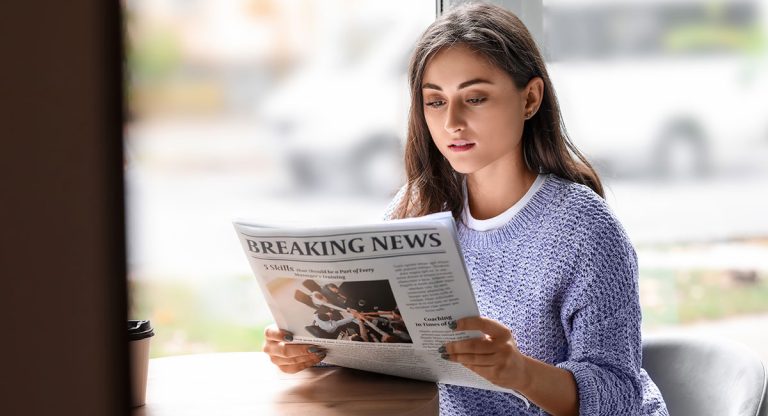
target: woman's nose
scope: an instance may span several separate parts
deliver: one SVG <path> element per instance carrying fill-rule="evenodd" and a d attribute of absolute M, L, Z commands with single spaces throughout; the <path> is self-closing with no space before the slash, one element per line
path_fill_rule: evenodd
<path fill-rule="evenodd" d="M 449 104 L 446 110 L 446 118 L 444 128 L 450 133 L 452 133 L 463 130 L 465 127 L 465 121 L 462 114 L 462 109 L 457 105 L 451 105 Z"/>

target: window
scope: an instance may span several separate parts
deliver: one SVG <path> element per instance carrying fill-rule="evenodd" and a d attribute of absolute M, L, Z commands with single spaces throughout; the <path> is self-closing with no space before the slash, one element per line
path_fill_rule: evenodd
<path fill-rule="evenodd" d="M 126 0 L 125 4 L 129 45 L 129 105 L 131 118 L 126 127 L 126 169 L 132 317 L 150 318 L 157 329 L 152 352 L 154 356 L 199 352 L 260 349 L 262 326 L 272 321 L 230 222 L 239 216 L 264 221 L 296 221 L 311 216 L 311 221 L 332 222 L 379 220 L 391 195 L 402 182 L 401 149 L 408 103 L 406 75 L 407 57 L 419 35 L 435 17 L 434 2 L 403 2 L 320 0 L 247 0 L 223 1 Z"/>
<path fill-rule="evenodd" d="M 129 48 L 129 120 L 126 141 L 132 317 L 152 319 L 157 328 L 153 356 L 193 352 L 258 349 L 263 325 L 272 321 L 229 222 L 238 216 L 280 222 L 310 220 L 332 223 L 378 219 L 392 192 L 402 183 L 400 157 L 408 103 L 406 64 L 413 42 L 435 16 L 435 3 L 325 0 L 254 0 L 218 1 L 125 0 Z M 744 341 L 768 360 L 768 288 L 768 102 L 767 5 L 757 0 L 727 1 L 543 0 L 543 8 L 526 8 L 525 23 L 544 32 L 539 37 L 570 137 L 597 167 L 606 185 L 608 199 L 638 251 L 645 333 L 689 332 Z"/>
<path fill-rule="evenodd" d="M 607 198 L 634 243 L 638 254 L 645 334 L 671 331 L 732 339 L 746 343 L 767 359 L 768 351 L 768 241 L 768 147 L 768 61 L 766 53 L 766 4 L 758 1 L 587 1 L 543 0 L 544 52 L 571 139 L 597 166 L 607 187 Z"/>

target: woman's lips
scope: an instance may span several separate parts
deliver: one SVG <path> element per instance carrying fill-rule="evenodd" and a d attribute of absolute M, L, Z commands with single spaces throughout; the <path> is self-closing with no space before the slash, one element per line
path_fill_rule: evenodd
<path fill-rule="evenodd" d="M 456 152 L 464 152 L 469 150 L 471 149 L 476 145 L 473 143 L 455 143 L 448 146 L 451 151 Z"/>

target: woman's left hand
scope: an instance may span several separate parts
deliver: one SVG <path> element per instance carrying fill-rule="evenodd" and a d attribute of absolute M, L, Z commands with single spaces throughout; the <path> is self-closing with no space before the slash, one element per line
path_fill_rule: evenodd
<path fill-rule="evenodd" d="M 476 330 L 482 332 L 484 336 L 476 338 L 448 343 L 439 351 L 444 359 L 460 363 L 482 377 L 499 386 L 520 391 L 530 384 L 529 377 L 526 367 L 527 357 L 518 350 L 513 336 L 510 330 L 498 321 L 483 317 L 470 317 L 456 320 L 455 331 L 461 331 Z"/>

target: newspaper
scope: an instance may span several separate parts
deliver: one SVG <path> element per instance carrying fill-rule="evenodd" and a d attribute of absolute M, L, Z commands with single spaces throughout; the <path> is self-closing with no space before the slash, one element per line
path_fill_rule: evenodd
<path fill-rule="evenodd" d="M 499 387 L 458 363 L 442 359 L 438 349 L 447 342 L 482 336 L 479 331 L 453 331 L 447 326 L 450 321 L 465 317 L 480 316 L 459 247 L 454 220 L 449 211 L 421 217 L 389 221 L 371 225 L 315 228 L 278 228 L 241 221 L 233 222 L 240 241 L 278 327 L 294 333 L 294 343 L 312 343 L 328 350 L 324 363 L 403 377 L 512 393 L 528 404 L 528 400 L 516 391 Z"/>

